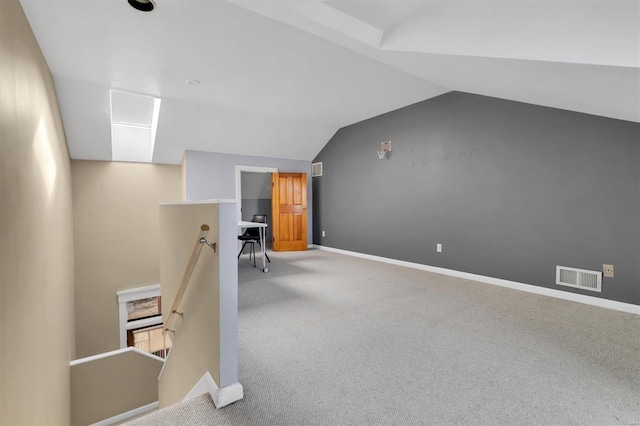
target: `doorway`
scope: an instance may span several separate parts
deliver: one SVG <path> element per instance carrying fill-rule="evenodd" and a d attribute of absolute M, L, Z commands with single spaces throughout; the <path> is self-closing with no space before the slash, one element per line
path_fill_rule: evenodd
<path fill-rule="evenodd" d="M 273 251 L 303 251 L 307 249 L 307 174 L 303 172 L 297 173 L 273 173 L 272 197 L 273 231 L 272 247 Z"/>
<path fill-rule="evenodd" d="M 238 220 L 251 221 L 253 214 L 267 214 L 267 227 L 265 231 L 265 244 L 267 248 L 271 248 L 272 244 L 272 184 L 271 186 L 272 173 L 277 173 L 279 169 L 275 168 L 236 165 L 236 191 L 237 213 Z M 238 228 L 239 235 L 243 231 Z"/>

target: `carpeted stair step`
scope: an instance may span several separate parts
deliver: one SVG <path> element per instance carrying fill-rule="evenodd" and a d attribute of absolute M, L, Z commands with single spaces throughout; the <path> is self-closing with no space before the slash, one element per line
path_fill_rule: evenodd
<path fill-rule="evenodd" d="M 125 423 L 128 426 L 167 425 L 175 426 L 180 425 L 188 426 L 199 425 L 210 425 L 215 423 L 216 408 L 209 394 L 205 394 L 154 412 L 146 416 L 132 420 L 131 422 Z"/>

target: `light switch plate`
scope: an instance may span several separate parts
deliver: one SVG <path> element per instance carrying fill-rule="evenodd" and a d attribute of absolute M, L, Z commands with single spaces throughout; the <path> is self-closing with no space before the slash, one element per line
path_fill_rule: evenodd
<path fill-rule="evenodd" d="M 606 264 L 603 265 L 603 269 L 604 277 L 614 278 L 614 265 Z"/>

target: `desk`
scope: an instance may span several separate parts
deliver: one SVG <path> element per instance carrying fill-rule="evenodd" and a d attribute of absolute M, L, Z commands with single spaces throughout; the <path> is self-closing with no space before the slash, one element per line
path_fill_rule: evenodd
<path fill-rule="evenodd" d="M 260 242 L 262 259 L 263 269 L 265 273 L 269 271 L 268 267 L 266 266 L 265 251 L 265 239 L 267 223 L 254 222 L 248 221 L 238 221 L 238 228 L 258 228 L 259 230 Z"/>

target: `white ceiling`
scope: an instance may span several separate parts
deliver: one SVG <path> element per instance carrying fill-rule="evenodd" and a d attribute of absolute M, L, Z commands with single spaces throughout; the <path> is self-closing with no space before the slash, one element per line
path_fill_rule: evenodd
<path fill-rule="evenodd" d="M 640 8 L 638 0 L 588 0 L 548 1 L 514 0 L 382 1 L 156 0 L 156 10 L 150 13 L 137 12 L 124 0 L 20 0 L 54 76 L 72 159 L 111 160 L 109 90 L 113 88 L 162 98 L 153 162 L 179 164 L 185 149 L 311 160 L 340 127 L 453 90 L 480 94 L 633 121 L 640 122 Z M 201 81 L 201 85 L 187 85 L 188 78 Z"/>
<path fill-rule="evenodd" d="M 428 2 L 420 1 L 350 1 L 340 0 L 338 1 L 325 1 L 323 3 L 335 9 L 384 31 L 399 23 L 401 20 L 421 11 L 423 9 L 428 6 Z"/>

